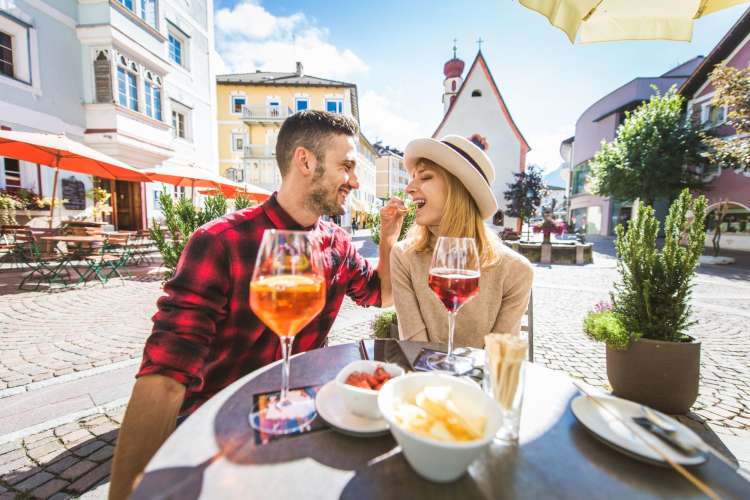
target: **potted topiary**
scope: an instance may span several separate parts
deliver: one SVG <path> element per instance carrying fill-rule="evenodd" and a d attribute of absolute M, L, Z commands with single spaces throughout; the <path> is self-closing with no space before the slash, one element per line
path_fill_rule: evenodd
<path fill-rule="evenodd" d="M 607 375 L 614 394 L 673 414 L 687 412 L 697 398 L 700 362 L 700 343 L 685 333 L 692 324 L 690 301 L 692 282 L 699 259 L 704 250 L 706 199 L 703 195 L 693 199 L 686 188 L 671 206 L 666 220 L 663 248 L 657 249 L 658 222 L 651 207 L 642 206 L 630 223 L 627 233 L 621 224 L 616 229 L 616 246 L 620 279 L 611 295 L 612 305 L 600 304 L 584 319 L 584 330 L 589 337 L 606 343 Z"/>

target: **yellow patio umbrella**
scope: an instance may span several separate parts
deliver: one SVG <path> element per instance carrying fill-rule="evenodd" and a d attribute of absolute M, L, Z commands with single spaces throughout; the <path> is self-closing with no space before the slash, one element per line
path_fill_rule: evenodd
<path fill-rule="evenodd" d="M 545 16 L 551 24 L 565 32 L 572 44 L 577 40 L 581 43 L 626 40 L 646 40 L 659 39 L 681 41 L 690 41 L 692 37 L 693 21 L 703 16 L 729 7 L 749 2 L 747 0 L 519 0 L 520 4 Z"/>

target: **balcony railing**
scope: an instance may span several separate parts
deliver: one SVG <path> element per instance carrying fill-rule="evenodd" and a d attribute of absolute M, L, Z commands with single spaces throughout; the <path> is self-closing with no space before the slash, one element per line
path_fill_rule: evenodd
<path fill-rule="evenodd" d="M 273 145 L 248 145 L 244 147 L 244 152 L 243 157 L 249 159 L 258 158 L 260 159 L 275 158 L 275 149 L 276 147 L 274 143 Z"/>
<path fill-rule="evenodd" d="M 273 122 L 282 121 L 293 113 L 291 109 L 280 106 L 242 106 L 242 117 L 244 121 L 259 122 Z"/>

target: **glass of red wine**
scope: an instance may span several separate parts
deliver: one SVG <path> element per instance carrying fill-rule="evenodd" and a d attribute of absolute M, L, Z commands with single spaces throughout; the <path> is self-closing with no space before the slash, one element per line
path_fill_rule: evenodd
<path fill-rule="evenodd" d="M 429 276 L 429 285 L 431 289 L 441 301 L 448 311 L 448 349 L 446 354 L 440 353 L 434 354 L 427 359 L 427 364 L 433 369 L 460 374 L 471 370 L 473 365 L 470 359 L 458 357 L 453 353 L 453 346 L 456 315 L 461 307 L 479 293 L 480 261 L 474 238 L 439 237 L 433 254 Z"/>

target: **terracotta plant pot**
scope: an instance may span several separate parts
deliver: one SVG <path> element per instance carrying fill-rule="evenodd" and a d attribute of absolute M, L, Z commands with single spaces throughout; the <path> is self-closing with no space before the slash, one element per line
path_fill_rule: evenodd
<path fill-rule="evenodd" d="M 641 339 L 631 343 L 627 349 L 621 350 L 606 347 L 607 373 L 614 395 L 646 405 L 668 414 L 683 414 L 689 410 L 697 398 L 699 382 L 700 360 L 700 342 L 695 341 L 682 343 Z"/>

